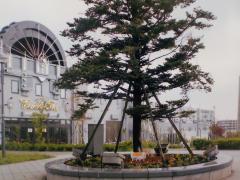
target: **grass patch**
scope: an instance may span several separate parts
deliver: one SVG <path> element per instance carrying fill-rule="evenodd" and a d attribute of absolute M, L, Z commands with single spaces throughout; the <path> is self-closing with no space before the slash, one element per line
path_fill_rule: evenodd
<path fill-rule="evenodd" d="M 27 161 L 37 160 L 51 158 L 52 156 L 40 153 L 23 152 L 7 152 L 5 159 L 4 157 L 3 159 L 1 154 L 0 157 L 0 165 L 7 164 L 17 163 Z"/>

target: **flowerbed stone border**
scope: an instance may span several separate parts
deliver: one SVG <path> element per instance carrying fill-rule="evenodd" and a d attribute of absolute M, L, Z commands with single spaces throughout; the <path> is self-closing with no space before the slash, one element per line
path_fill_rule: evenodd
<path fill-rule="evenodd" d="M 208 179 L 219 179 L 216 177 L 228 177 L 231 173 L 233 159 L 229 156 L 223 155 L 218 155 L 217 159 L 210 162 L 199 164 L 179 167 L 163 168 L 134 169 L 123 169 L 91 168 L 86 168 L 69 166 L 64 164 L 65 160 L 66 161 L 70 159 L 63 159 L 50 162 L 45 165 L 45 167 L 48 176 L 48 180 L 52 180 L 54 176 L 59 178 L 61 177 L 66 178 L 66 176 L 71 179 L 77 179 L 81 178 L 86 179 L 92 178 L 101 179 L 125 179 L 127 178 L 132 179 L 141 178 L 145 179 L 154 178 L 161 179 L 179 177 L 186 176 L 205 175 L 205 179 L 209 177 Z"/>

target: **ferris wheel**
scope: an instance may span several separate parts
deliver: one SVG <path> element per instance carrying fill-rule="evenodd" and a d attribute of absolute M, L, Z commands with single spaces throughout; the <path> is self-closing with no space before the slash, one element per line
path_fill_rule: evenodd
<path fill-rule="evenodd" d="M 54 34 L 46 27 L 41 24 L 35 22 L 29 21 L 21 21 L 23 22 L 13 23 L 8 26 L 3 28 L 0 32 L 0 36 L 3 41 L 3 48 L 5 52 L 11 54 L 43 62 L 47 61 L 52 64 L 57 64 L 62 66 L 66 65 L 64 52 L 58 40 Z"/>

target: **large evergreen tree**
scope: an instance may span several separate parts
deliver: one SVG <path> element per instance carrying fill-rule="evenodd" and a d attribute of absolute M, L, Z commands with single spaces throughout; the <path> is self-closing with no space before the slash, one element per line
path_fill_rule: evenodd
<path fill-rule="evenodd" d="M 204 48 L 200 38 L 189 34 L 194 30 L 201 30 L 212 25 L 208 23 L 215 18 L 212 13 L 202 10 L 200 7 L 194 8 L 196 0 L 83 0 L 89 7 L 85 14 L 81 17 L 75 18 L 73 22 L 68 23 L 69 28 L 63 31 L 62 35 L 71 39 L 75 43 L 68 53 L 72 56 L 78 57 L 79 61 L 64 73 L 58 83 L 61 88 L 67 88 L 72 89 L 82 84 L 94 84 L 99 86 L 101 90 L 97 93 L 83 92 L 77 92 L 85 98 L 85 103 L 79 106 L 82 108 L 75 114 L 80 114 L 88 108 L 92 107 L 94 98 L 104 98 L 109 99 L 114 91 L 114 98 L 118 99 L 126 99 L 128 90 L 130 92 L 129 100 L 133 106 L 126 111 L 133 117 L 133 147 L 134 151 L 139 151 L 141 144 L 140 136 L 141 132 L 141 121 L 150 117 L 150 114 L 156 120 L 176 116 L 179 108 L 183 107 L 188 101 L 187 91 L 194 89 L 203 89 L 207 91 L 211 90 L 210 86 L 213 82 L 209 74 L 202 71 L 198 65 L 192 63 L 191 61 L 200 50 Z M 145 100 L 147 93 L 147 98 L 151 98 L 161 95 L 173 89 L 181 90 L 180 97 L 178 100 L 165 101 L 158 102 L 158 106 L 153 106 L 149 107 Z"/>

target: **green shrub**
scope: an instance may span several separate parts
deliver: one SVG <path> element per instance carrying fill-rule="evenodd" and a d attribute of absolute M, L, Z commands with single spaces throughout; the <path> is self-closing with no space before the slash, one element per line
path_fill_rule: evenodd
<path fill-rule="evenodd" d="M 58 144 L 56 147 L 56 151 L 64 151 L 64 145 L 62 144 Z"/>
<path fill-rule="evenodd" d="M 56 144 L 48 144 L 47 150 L 50 151 L 56 151 Z"/>
<path fill-rule="evenodd" d="M 34 148 L 32 144 L 25 142 L 23 143 L 19 143 L 18 146 L 18 150 L 25 151 L 29 150 L 33 150 Z"/>
<path fill-rule="evenodd" d="M 65 144 L 64 147 L 64 151 L 72 151 L 72 150 L 74 146 L 75 145 L 69 144 Z"/>
<path fill-rule="evenodd" d="M 203 139 L 194 139 L 192 142 L 193 147 L 197 150 L 205 150 L 206 149 L 210 146 L 214 144 L 211 140 Z"/>
<path fill-rule="evenodd" d="M 47 149 L 47 144 L 35 144 L 34 146 L 34 150 L 39 151 L 46 151 Z"/>
<path fill-rule="evenodd" d="M 18 144 L 15 142 L 10 142 L 6 143 L 6 149 L 9 150 L 17 150 L 18 148 Z"/>
<path fill-rule="evenodd" d="M 131 151 L 132 149 L 132 142 L 130 141 L 122 141 L 124 142 L 120 142 L 119 145 L 118 151 L 124 151 L 122 152 L 127 151 Z M 115 143 L 113 144 L 105 144 L 103 145 L 104 151 L 106 151 L 111 152 L 115 150 L 116 143 L 115 145 Z"/>
<path fill-rule="evenodd" d="M 217 144 L 219 149 L 231 149 L 233 150 L 240 149 L 240 138 L 230 138 L 226 139 L 220 138 L 222 139 L 217 139 L 213 141 L 215 145 L 216 144 Z"/>
<path fill-rule="evenodd" d="M 115 147 L 115 144 L 105 144 L 103 145 L 104 151 L 110 152 L 114 151 Z"/>
<path fill-rule="evenodd" d="M 132 149 L 132 141 L 124 141 L 120 143 L 119 142 L 119 147 L 118 151 L 131 151 Z"/>
<path fill-rule="evenodd" d="M 74 145 L 73 148 L 82 149 L 86 148 L 85 147 L 85 144 L 76 144 L 78 145 Z"/>
<path fill-rule="evenodd" d="M 39 143 L 33 144 L 25 142 L 24 143 L 14 142 L 7 142 L 6 144 L 6 148 L 7 150 L 22 151 L 72 151 L 73 148 L 82 149 L 86 146 L 83 144 L 74 145 L 70 144 L 53 144 Z M 118 151 L 132 151 L 132 141 L 123 141 L 125 142 L 120 142 L 119 145 Z M 104 151 L 114 151 L 116 145 L 115 143 L 113 144 L 105 144 L 103 145 Z M 154 143 L 149 141 L 145 141 L 144 143 L 143 141 L 143 147 L 148 148 L 153 148 L 157 145 Z"/>
<path fill-rule="evenodd" d="M 132 146 L 132 141 L 123 141 L 119 143 L 119 145 L 127 147 Z"/>
<path fill-rule="evenodd" d="M 209 140 L 203 139 L 199 139 L 193 140 L 193 146 L 197 149 L 205 149 L 211 145 L 215 145 L 214 144 L 218 145 L 218 148 L 224 150 L 228 150 L 226 149 L 233 150 L 240 149 L 240 138 L 219 138 L 221 139 Z"/>
<path fill-rule="evenodd" d="M 156 147 L 156 143 L 151 141 L 143 141 L 143 143 L 142 143 L 144 148 L 155 148 Z"/>
<path fill-rule="evenodd" d="M 118 151 L 123 151 L 121 152 L 128 151 L 132 151 L 132 145 L 133 147 L 132 141 L 122 141 L 124 142 L 120 142 L 119 145 Z M 157 144 L 151 141 L 145 141 L 142 143 L 144 148 L 154 148 L 156 145 Z M 114 151 L 116 145 L 115 143 L 113 144 L 104 144 L 104 146 L 103 146 L 105 151 L 109 151 L 110 152 Z"/>
<path fill-rule="evenodd" d="M 33 144 L 25 142 L 24 143 L 12 142 L 7 142 L 6 144 L 6 148 L 7 150 L 22 151 L 72 151 L 73 148 L 78 148 L 82 149 L 86 146 L 85 145 L 79 144 L 80 145 L 64 144 L 47 144 L 43 143 L 39 144 Z"/>
<path fill-rule="evenodd" d="M 183 148 L 183 145 L 179 144 L 171 144 L 167 147 L 173 149 L 178 149 Z"/>

